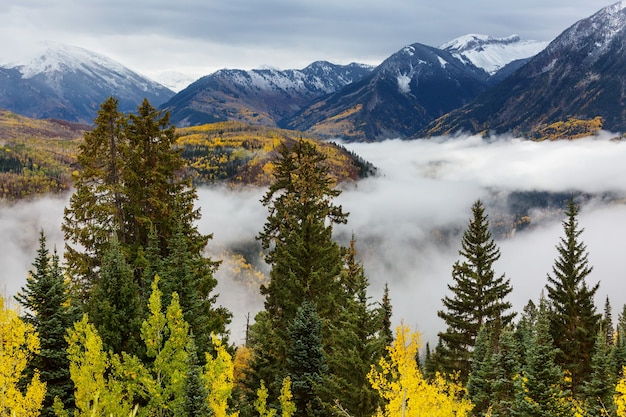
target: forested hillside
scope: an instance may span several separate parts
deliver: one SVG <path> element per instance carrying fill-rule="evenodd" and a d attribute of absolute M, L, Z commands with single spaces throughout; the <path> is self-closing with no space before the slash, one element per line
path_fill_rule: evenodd
<path fill-rule="evenodd" d="M 78 147 L 83 141 L 83 134 L 94 127 L 57 120 L 40 120 L 27 118 L 7 111 L 0 111 L 0 199 L 11 201 L 68 191 L 72 184 L 72 174 L 82 169 L 77 160 Z M 271 163 L 276 156 L 275 149 L 283 142 L 291 143 L 301 138 L 316 141 L 312 136 L 305 136 L 300 132 L 267 127 L 249 125 L 237 122 L 224 122 L 179 129 L 176 130 L 177 138 L 176 147 L 181 149 L 185 163 L 183 173 L 191 178 L 194 185 L 206 185 L 226 182 L 232 186 L 250 185 L 265 186 L 270 182 Z M 373 174 L 376 170 L 372 165 L 337 145 L 328 143 L 319 143 L 331 163 L 333 176 L 339 181 L 354 180 Z"/>
<path fill-rule="evenodd" d="M 73 170 L 77 169 L 76 160 L 77 147 L 83 132 L 87 130 L 88 126 L 61 121 L 51 120 L 37 120 L 23 117 L 7 111 L 0 111 L 0 198 L 13 200 L 51 193 L 63 192 L 69 189 L 72 181 L 71 176 Z"/>
<path fill-rule="evenodd" d="M 81 169 L 74 173 L 74 189 L 61 226 L 67 243 L 62 256 L 48 247 L 44 230 L 28 279 L 14 300 L 23 308 L 19 314 L 0 298 L 0 414 L 9 416 L 305 416 L 626 416 L 626 305 L 614 321 L 609 299 L 600 310 L 593 302 L 600 284 L 586 281 L 592 270 L 574 196 L 564 205 L 563 231 L 552 270 L 548 271 L 542 297 L 529 301 L 523 311 L 513 311 L 508 297 L 514 289 L 505 274 L 495 275 L 494 266 L 501 256 L 484 205 L 479 199 L 468 210 L 469 221 L 462 237 L 458 261 L 450 266 L 452 277 L 438 314 L 446 324 L 435 347 L 420 345 L 419 334 L 404 324 L 392 329 L 393 295 L 387 288 L 379 301 L 371 299 L 367 273 L 359 260 L 357 235 L 345 247 L 333 239 L 333 227 L 349 222 L 349 216 L 336 201 L 341 192 L 336 186 L 332 161 L 317 142 L 299 138 L 275 143 L 276 160 L 265 166 L 271 178 L 262 201 L 269 214 L 258 235 L 270 276 L 260 287 L 265 307 L 255 316 L 242 346 L 231 343 L 227 329 L 232 313 L 219 305 L 216 290 L 219 260 L 208 258 L 204 250 L 212 235 L 200 233 L 195 225 L 199 217 L 192 177 L 178 175 L 186 164 L 181 155 L 193 134 L 216 135 L 225 150 L 236 141 L 236 126 L 216 126 L 216 130 L 187 131 L 183 147 L 167 116 L 145 101 L 135 114 L 120 113 L 115 98 L 103 102 L 94 126 L 74 150 Z"/>

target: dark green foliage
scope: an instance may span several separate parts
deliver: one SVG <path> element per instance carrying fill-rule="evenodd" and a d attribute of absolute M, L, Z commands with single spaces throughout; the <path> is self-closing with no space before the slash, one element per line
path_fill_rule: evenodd
<path fill-rule="evenodd" d="M 426 342 L 426 348 L 425 355 L 422 368 L 424 377 L 428 380 L 430 380 L 435 376 L 436 372 L 436 363 L 431 350 L 429 342 Z"/>
<path fill-rule="evenodd" d="M 445 309 L 438 311 L 438 316 L 446 322 L 447 330 L 438 334 L 443 344 L 437 352 L 440 370 L 448 374 L 459 371 L 462 381 L 466 381 L 471 367 L 471 352 L 481 326 L 493 324 L 497 322 L 499 326 L 507 326 L 516 314 L 508 311 L 512 305 L 504 299 L 512 290 L 510 283 L 504 276 L 496 277 L 492 264 L 499 259 L 500 253 L 489 231 L 489 223 L 481 201 L 476 201 L 472 207 L 473 216 L 462 237 L 462 248 L 458 253 L 466 260 L 455 262 L 452 275 L 454 283 L 447 286 L 453 295 L 444 297 L 443 302 Z"/>
<path fill-rule="evenodd" d="M 499 329 L 495 327 L 482 326 L 473 354 L 472 369 L 467 386 L 470 397 L 475 406 L 472 412 L 476 415 L 508 416 L 516 394 L 515 381 L 520 375 L 521 367 L 519 354 L 520 348 L 512 328 Z"/>
<path fill-rule="evenodd" d="M 624 305 L 621 313 L 618 318 L 618 322 L 616 328 L 615 346 L 612 350 L 611 355 L 612 356 L 615 368 L 614 369 L 615 374 L 620 375 L 622 374 L 623 367 L 626 366 L 626 305 Z"/>
<path fill-rule="evenodd" d="M 287 340 L 287 325 L 294 319 L 297 309 L 306 301 L 315 301 L 317 312 L 324 322 L 337 319 L 341 307 L 347 303 L 347 296 L 341 285 L 342 257 L 341 249 L 332 238 L 332 224 L 346 222 L 346 215 L 339 206 L 335 206 L 332 201 L 341 192 L 333 188 L 334 184 L 325 164 L 326 158 L 312 143 L 300 140 L 289 149 L 284 143 L 279 150 L 280 155 L 275 164 L 275 180 L 262 200 L 263 204 L 269 208 L 269 215 L 259 238 L 266 253 L 266 261 L 272 267 L 269 284 L 261 287 L 261 292 L 265 297 L 266 323 L 254 331 L 259 335 L 257 339 L 265 346 L 252 346 L 256 353 L 254 369 L 261 374 L 272 374 L 270 378 L 264 377 L 271 397 L 276 399 L 286 366 Z M 262 358 L 258 355 L 271 355 L 271 358 Z M 273 369 L 260 368 L 261 363 Z"/>
<path fill-rule="evenodd" d="M 296 415 L 306 417 L 325 415 L 318 392 L 328 371 L 328 365 L 326 361 L 322 340 L 322 321 L 318 314 L 314 302 L 304 301 L 301 307 L 297 310 L 296 315 L 288 327 L 289 341 L 288 339 L 287 364 L 288 374 L 291 378 L 293 399 L 296 406 Z"/>
<path fill-rule="evenodd" d="M 207 402 L 208 397 L 206 388 L 201 378 L 201 368 L 198 363 L 197 353 L 197 349 L 191 336 L 187 348 L 189 366 L 185 382 L 184 393 L 183 417 L 210 417 L 212 414 Z"/>
<path fill-rule="evenodd" d="M 190 330 L 194 335 L 196 344 L 200 352 L 211 352 L 211 332 L 226 335 L 226 326 L 232 315 L 222 307 L 213 308 L 217 297 L 210 292 L 218 283 L 212 274 L 218 265 L 207 258 L 202 257 L 190 250 L 187 240 L 181 228 L 176 226 L 169 243 L 170 254 L 157 264 L 158 268 L 157 272 L 160 277 L 164 295 L 164 303 L 168 305 L 171 300 L 171 294 L 175 292 L 179 295 L 180 304 L 183 311 L 185 320 L 190 326 Z"/>
<path fill-rule="evenodd" d="M 493 353 L 492 338 L 493 334 L 487 326 L 482 326 L 478 334 L 472 356 L 472 366 L 467 385 L 467 389 L 471 400 L 474 405 L 473 414 L 483 416 L 489 408 L 491 403 L 491 383 L 494 377 L 491 366 Z"/>
<path fill-rule="evenodd" d="M 615 373 L 615 368 L 614 359 L 611 354 L 612 347 L 606 343 L 606 334 L 603 330 L 597 333 L 596 342 L 591 364 L 592 371 L 590 380 L 584 382 L 582 390 L 585 400 L 585 406 L 586 416 L 595 417 L 604 417 L 608 415 L 615 415 L 615 406 L 613 401 L 613 397 L 618 379 L 618 374 Z"/>
<path fill-rule="evenodd" d="M 96 326 L 98 333 L 102 339 L 105 351 L 112 351 L 118 354 L 125 352 L 143 357 L 142 347 L 143 343 L 140 337 L 141 322 L 145 319 L 146 311 L 139 298 L 139 288 L 133 277 L 133 271 L 124 258 L 119 242 L 118 243 L 115 237 L 111 240 L 109 249 L 103 255 L 100 277 L 93 289 L 92 294 L 85 308 L 91 322 Z"/>
<path fill-rule="evenodd" d="M 589 380 L 592 371 L 591 363 L 596 337 L 600 324 L 600 316 L 596 311 L 594 297 L 599 287 L 599 282 L 592 287 L 588 287 L 585 280 L 592 270 L 588 263 L 586 246 L 579 238 L 584 229 L 579 229 L 577 219 L 578 209 L 572 197 L 568 204 L 566 212 L 567 219 L 563 223 L 565 236 L 561 238 L 557 248 L 559 254 L 552 269 L 552 274 L 548 274 L 547 294 L 550 304 L 550 330 L 558 351 L 556 360 L 571 377 L 571 384 L 570 388 L 574 396 L 578 397 L 584 382 Z"/>
<path fill-rule="evenodd" d="M 324 385 L 325 397 L 336 401 L 354 417 L 368 417 L 374 414 L 380 402 L 380 398 L 367 379 L 372 364 L 386 352 L 387 343 L 380 325 L 383 312 L 380 308 L 373 308 L 366 293 L 369 284 L 362 265 L 356 259 L 355 240 L 353 236 L 344 256 L 344 270 L 342 276 L 342 285 L 348 297 L 336 320 L 328 322 L 329 331 L 327 332 L 329 340 L 327 355 L 329 367 L 329 377 Z"/>
<path fill-rule="evenodd" d="M 394 333 L 392 327 L 392 306 L 389 291 L 388 283 L 385 283 L 383 295 L 380 309 L 381 313 L 381 327 L 380 332 L 381 342 L 386 346 L 390 346 L 394 339 Z M 387 353 L 387 349 L 384 349 L 383 354 L 386 355 Z"/>
<path fill-rule="evenodd" d="M 66 331 L 78 317 L 76 308 L 71 306 L 69 287 L 65 280 L 56 250 L 51 256 L 46 246 L 46 235 L 41 231 L 37 255 L 32 265 L 34 269 L 29 272 L 26 284 L 15 298 L 25 309 L 24 319 L 33 325 L 39 336 L 40 344 L 40 352 L 29 361 L 26 373 L 26 380 L 30 380 L 35 369 L 39 370 L 41 380 L 47 384 L 47 389 L 42 412 L 42 416 L 54 416 L 52 406 L 55 396 L 59 397 L 67 409 L 73 408 L 73 394 L 74 386 L 69 374 L 69 364 L 66 351 L 68 345 L 65 339 Z"/>
<path fill-rule="evenodd" d="M 536 324 L 530 338 L 524 348 L 526 352 L 526 362 L 520 377 L 516 379 L 516 396 L 511 408 L 511 417 L 549 417 L 574 416 L 568 396 L 570 392 L 560 389 L 564 379 L 564 374 L 560 366 L 555 363 L 557 351 L 554 347 L 554 342 L 550 333 L 548 313 L 545 300 L 541 299 Z"/>
<path fill-rule="evenodd" d="M 615 328 L 613 323 L 612 314 L 612 310 L 608 296 L 607 296 L 605 301 L 604 312 L 601 321 L 601 329 L 605 335 L 605 339 L 607 346 L 613 346 L 615 343 Z"/>
<path fill-rule="evenodd" d="M 347 214 L 343 213 L 342 208 L 333 204 L 331 200 L 339 195 L 340 191 L 333 188 L 333 182 L 324 163 L 327 158 L 317 150 L 314 144 L 300 140 L 289 149 L 283 144 L 280 149 L 280 157 L 274 173 L 276 179 L 262 200 L 262 204 L 269 207 L 270 212 L 263 230 L 259 235 L 263 248 L 267 250 L 266 260 L 272 267 L 270 283 L 260 291 L 266 296 L 265 306 L 273 322 L 287 323 L 295 316 L 295 312 L 304 300 L 316 299 L 320 316 L 327 317 L 337 307 L 331 297 L 338 292 L 337 279 L 341 270 L 341 254 L 339 246 L 332 240 L 332 224 L 346 222 Z"/>
<path fill-rule="evenodd" d="M 141 307 L 145 306 L 150 293 L 150 285 L 156 273 L 161 273 L 168 298 L 174 290 L 179 293 L 184 314 L 196 336 L 201 351 L 210 350 L 210 333 L 224 334 L 231 315 L 222 308 L 213 308 L 215 297 L 211 294 L 217 284 L 213 275 L 217 264 L 204 257 L 203 252 L 211 236 L 200 234 L 195 223 L 201 215 L 194 205 L 197 195 L 189 180 L 182 175 L 184 161 L 175 145 L 176 139 L 175 128 L 169 122 L 169 114 L 156 109 L 145 99 L 135 114 L 123 115 L 118 111 L 116 98 L 109 98 L 102 105 L 92 131 L 85 134 L 85 142 L 81 145 L 78 160 L 82 168 L 75 180 L 76 189 L 65 212 L 62 226 L 66 240 L 66 255 L 69 275 L 81 300 L 86 304 L 96 287 L 102 287 L 89 308 L 103 313 L 102 320 L 94 317 L 102 326 L 106 321 L 112 333 L 118 328 L 118 333 L 104 336 L 115 350 L 123 344 L 133 342 L 125 336 L 132 333 L 128 327 L 143 319 L 142 310 L 129 300 L 134 296 Z M 104 260 L 113 240 L 119 243 L 116 265 L 105 268 Z M 117 326 L 112 318 L 126 314 L 126 325 Z M 118 289 L 99 282 L 115 279 Z M 104 298 L 110 300 L 109 306 L 98 303 Z M 122 259 L 128 264 L 122 270 Z"/>
<path fill-rule="evenodd" d="M 83 300 L 86 300 L 93 284 L 97 281 L 97 273 L 109 240 L 114 233 L 118 233 L 118 240 L 123 244 L 127 241 L 122 232 L 122 205 L 124 201 L 120 173 L 122 158 L 127 142 L 123 134 L 127 119 L 118 109 L 118 100 L 111 97 L 102 103 L 95 121 L 94 129 L 84 134 L 84 142 L 79 147 L 77 161 L 82 168 L 74 182 L 75 190 L 70 199 L 69 206 L 65 208 L 64 219 L 62 226 L 66 241 L 65 260 L 67 264 L 67 270 L 76 290 Z"/>

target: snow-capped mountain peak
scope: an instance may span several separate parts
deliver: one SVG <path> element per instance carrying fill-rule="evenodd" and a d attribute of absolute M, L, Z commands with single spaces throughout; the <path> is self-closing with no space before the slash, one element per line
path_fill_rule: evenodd
<path fill-rule="evenodd" d="M 468 62 L 492 75 L 508 64 L 516 60 L 529 58 L 537 54 L 547 46 L 549 42 L 530 40 L 523 40 L 517 35 L 513 35 L 501 38 L 478 34 L 469 34 L 457 38 L 440 46 L 440 49 L 448 51 L 454 56 L 464 62 Z"/>
<path fill-rule="evenodd" d="M 119 63 L 107 57 L 85 49 L 60 43 L 47 41 L 31 45 L 23 44 L 21 48 L 14 48 L 13 53 L 2 54 L 0 61 L 0 70 L 5 76 L 0 79 L 0 107 L 29 117 L 46 118 L 55 118 L 88 123 L 94 120 L 99 103 L 111 96 L 119 98 L 119 108 L 123 111 L 134 111 L 145 97 L 155 105 L 159 105 L 174 95 L 172 91 L 160 84 L 131 70 Z"/>
<path fill-rule="evenodd" d="M 56 42 L 48 41 L 44 41 L 39 43 L 22 56 L 0 64 L 3 68 L 15 68 L 19 70 L 23 78 L 31 78 L 40 74 L 49 74 L 57 72 L 83 72 L 87 71 L 96 72 L 100 72 L 104 69 L 123 76 L 137 77 L 137 75 L 119 63 L 109 58 L 91 51 L 78 47 Z"/>

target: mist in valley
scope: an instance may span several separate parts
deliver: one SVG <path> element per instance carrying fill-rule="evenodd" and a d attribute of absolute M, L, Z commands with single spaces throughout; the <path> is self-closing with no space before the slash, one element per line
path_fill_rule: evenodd
<path fill-rule="evenodd" d="M 378 143 L 342 144 L 379 168 L 379 176 L 341 185 L 343 192 L 336 201 L 350 214 L 347 225 L 335 227 L 336 238 L 344 245 L 354 235 L 359 256 L 370 282 L 372 302 L 380 301 L 385 283 L 389 285 L 396 324 L 401 321 L 420 330 L 425 341 L 436 343 L 436 334 L 444 328 L 436 313 L 451 282 L 452 265 L 458 258 L 461 236 L 471 216 L 471 205 L 477 199 L 483 199 L 491 223 L 498 226 L 497 241 L 502 257 L 494 264 L 497 274 L 505 273 L 514 288 L 510 300 L 518 312 L 530 300 L 538 300 L 557 255 L 556 246 L 562 234 L 560 204 L 544 207 L 528 204 L 524 207 L 527 217 L 522 226 L 514 227 L 515 218 L 512 207 L 519 211 L 520 196 L 552 196 L 552 204 L 570 195 L 582 193 L 579 226 L 585 229 L 581 237 L 587 246 L 593 271 L 587 280 L 591 285 L 600 280 L 597 305 L 601 311 L 608 295 L 616 318 L 626 300 L 626 274 L 620 263 L 626 243 L 626 142 L 610 140 L 614 135 L 604 133 L 598 137 L 574 141 L 534 142 L 504 137 L 486 140 L 475 136 L 411 141 L 391 140 Z M 231 340 L 238 344 L 244 341 L 246 319 L 264 307 L 254 275 L 248 270 L 243 280 L 240 265 L 231 262 L 229 254 L 244 251 L 260 272 L 267 272 L 259 257 L 255 237 L 262 228 L 268 213 L 260 201 L 266 189 L 249 189 L 234 191 L 220 187 L 199 188 L 198 194 L 202 217 L 198 224 L 200 232 L 214 234 L 207 251 L 213 260 L 224 259 L 218 271 L 218 303 L 232 310 Z M 50 248 L 56 246 L 62 254 L 63 241 L 60 225 L 68 196 L 19 203 L 0 207 L 0 292 L 11 297 L 24 285 L 36 253 L 39 230 L 45 230 Z"/>

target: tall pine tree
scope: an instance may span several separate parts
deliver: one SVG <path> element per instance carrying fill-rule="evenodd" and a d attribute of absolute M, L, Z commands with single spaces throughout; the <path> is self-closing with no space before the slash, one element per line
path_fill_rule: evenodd
<path fill-rule="evenodd" d="M 69 363 L 66 352 L 68 344 L 65 338 L 67 330 L 77 318 L 76 309 L 71 305 L 69 286 L 65 279 L 56 251 L 51 255 L 46 245 L 46 237 L 42 229 L 40 235 L 37 255 L 33 263 L 33 269 L 29 273 L 26 284 L 14 298 L 24 307 L 25 314 L 24 318 L 27 323 L 31 324 L 39 336 L 40 350 L 29 362 L 25 373 L 30 381 L 37 369 L 41 381 L 46 384 L 46 393 L 43 405 L 42 416 L 54 416 L 52 408 L 54 398 L 58 396 L 64 405 L 69 408 L 73 407 L 73 384 L 70 378 L 69 369 Z"/>
<path fill-rule="evenodd" d="M 85 133 L 83 143 L 79 145 L 77 161 L 81 167 L 75 178 L 74 185 L 75 190 L 70 199 L 69 206 L 65 208 L 62 229 L 66 239 L 65 258 L 68 274 L 75 284 L 74 289 L 83 299 L 87 298 L 92 286 L 97 280 L 97 275 L 104 252 L 113 233 L 118 233 L 119 242 L 126 242 L 122 232 L 124 195 L 121 174 L 123 162 L 123 154 L 126 153 L 127 141 L 124 131 L 127 124 L 127 117 L 118 110 L 118 100 L 111 97 L 102 103 L 95 121 L 94 129 Z"/>
<path fill-rule="evenodd" d="M 213 275 L 217 264 L 204 256 L 204 250 L 211 236 L 199 233 L 196 223 L 201 213 L 193 206 L 198 195 L 190 180 L 182 175 L 184 161 L 175 144 L 177 138 L 174 126 L 170 124 L 169 113 L 157 110 L 145 99 L 135 113 L 125 116 L 118 111 L 116 98 L 109 98 L 102 105 L 92 131 L 85 134 L 85 140 L 79 150 L 78 161 L 82 167 L 75 179 L 75 191 L 64 214 L 63 229 L 66 241 L 65 257 L 74 288 L 84 303 L 88 300 L 94 287 L 105 270 L 103 260 L 112 240 L 116 239 L 125 260 L 132 272 L 130 278 L 138 288 L 137 295 L 142 306 L 147 304 L 152 280 L 162 266 L 164 284 L 182 279 L 189 285 L 180 294 L 186 318 L 193 322 L 193 330 L 200 350 L 208 349 L 208 335 L 212 332 L 224 334 L 230 315 L 223 309 L 213 307 L 216 300 L 212 293 L 217 283 Z M 145 316 L 127 318 L 140 322 Z M 181 267 L 180 271 L 172 272 L 173 267 Z M 178 258 L 175 266 L 174 255 Z"/>
<path fill-rule="evenodd" d="M 438 316 L 444 320 L 447 327 L 444 332 L 438 333 L 442 343 L 437 352 L 440 370 L 446 373 L 460 372 L 461 380 L 466 381 L 471 368 L 471 355 L 481 326 L 496 323 L 500 326 L 507 326 L 516 315 L 508 311 L 512 306 L 506 299 L 512 288 L 508 279 L 503 275 L 496 277 L 493 265 L 500 257 L 500 252 L 490 232 L 488 219 L 482 202 L 478 200 L 472 206 L 472 218 L 462 237 L 460 254 L 465 260 L 454 263 L 452 275 L 454 283 L 448 287 L 452 294 L 443 298 L 444 310 L 438 311 Z"/>
<path fill-rule="evenodd" d="M 599 282 L 590 288 L 585 281 L 593 268 L 589 265 L 586 245 L 580 239 L 583 229 L 579 228 L 577 219 L 578 208 L 572 196 L 568 203 L 566 213 L 567 219 L 563 221 L 564 235 L 557 246 L 558 256 L 552 269 L 552 274 L 548 274 L 547 295 L 550 305 L 550 329 L 555 345 L 558 349 L 557 362 L 569 375 L 571 379 L 570 389 L 574 397 L 578 397 L 584 382 L 589 380 L 592 372 L 591 363 L 596 337 L 599 330 L 601 316 L 597 313 L 593 298 L 599 287 Z"/>
<path fill-rule="evenodd" d="M 381 327 L 383 313 L 381 308 L 375 308 L 367 294 L 369 283 L 362 265 L 357 260 L 356 242 L 354 236 L 344 254 L 344 270 L 342 274 L 342 283 L 347 296 L 347 302 L 340 311 L 336 320 L 330 322 L 328 359 L 329 372 L 330 376 L 324 386 L 328 398 L 333 398 L 340 407 L 354 417 L 368 417 L 374 414 L 380 403 L 380 398 L 367 379 L 367 375 L 374 364 L 374 358 L 379 358 L 387 352 L 386 348 L 389 344 Z"/>
<path fill-rule="evenodd" d="M 330 176 L 325 155 L 310 141 L 300 140 L 290 146 L 282 143 L 274 170 L 275 181 L 269 188 L 261 202 L 269 208 L 269 215 L 259 238 L 266 253 L 266 261 L 271 267 L 269 283 L 261 287 L 261 292 L 265 297 L 265 311 L 257 317 L 257 323 L 253 324 L 256 343 L 253 347 L 255 358 L 253 368 L 265 380 L 271 398 L 277 398 L 286 367 L 288 331 L 287 327 L 293 320 L 299 307 L 306 301 L 315 302 L 317 313 L 323 322 L 337 319 L 341 307 L 348 302 L 346 294 L 341 285 L 342 257 L 341 247 L 332 239 L 333 224 L 346 223 L 347 214 L 332 201 L 341 193 L 334 186 L 334 179 Z M 325 325 L 324 333 L 329 329 Z"/>

